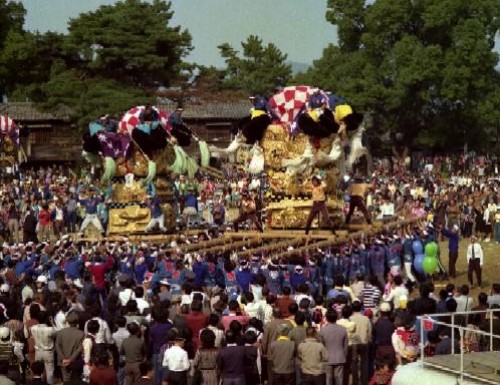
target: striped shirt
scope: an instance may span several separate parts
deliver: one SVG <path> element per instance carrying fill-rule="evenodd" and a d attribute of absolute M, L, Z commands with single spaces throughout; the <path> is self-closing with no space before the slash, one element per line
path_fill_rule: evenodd
<path fill-rule="evenodd" d="M 366 309 L 371 309 L 376 308 L 379 304 L 381 296 L 381 292 L 379 288 L 368 283 L 369 284 L 366 284 L 361 294 L 363 306 Z"/>

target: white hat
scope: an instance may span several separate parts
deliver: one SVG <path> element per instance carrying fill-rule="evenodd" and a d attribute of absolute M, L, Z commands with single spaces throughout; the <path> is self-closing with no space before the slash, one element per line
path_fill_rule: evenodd
<path fill-rule="evenodd" d="M 10 289 L 10 288 L 9 284 L 5 283 L 0 286 L 0 292 L 3 293 L 9 293 Z"/>
<path fill-rule="evenodd" d="M 459 229 L 459 226 L 456 224 L 453 225 L 453 230 L 456 231 L 460 230 Z"/>
<path fill-rule="evenodd" d="M 1 328 L 0 326 L 0 338 L 3 339 L 8 339 L 10 336 L 10 329 L 7 327 L 2 326 Z"/>
<path fill-rule="evenodd" d="M 73 283 L 74 286 L 81 289 L 83 288 L 83 283 L 82 283 L 80 278 L 78 278 L 74 280 Z"/>
<path fill-rule="evenodd" d="M 47 277 L 43 275 L 41 275 L 37 277 L 36 282 L 38 283 L 42 283 L 46 284 L 47 282 Z"/>
<path fill-rule="evenodd" d="M 162 279 L 159 283 L 160 285 L 171 286 L 171 285 L 168 281 L 167 279 Z"/>
<path fill-rule="evenodd" d="M 388 302 L 382 302 L 379 309 L 382 312 L 390 312 L 391 310 L 391 304 Z"/>

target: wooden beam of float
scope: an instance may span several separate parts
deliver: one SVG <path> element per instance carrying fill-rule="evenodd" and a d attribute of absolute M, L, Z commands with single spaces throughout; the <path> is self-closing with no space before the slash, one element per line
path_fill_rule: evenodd
<path fill-rule="evenodd" d="M 166 252 L 173 252 L 179 249 L 184 252 L 192 252 L 198 250 L 215 246 L 221 244 L 230 243 L 234 241 L 229 237 L 224 236 L 222 237 L 213 239 L 196 243 L 185 244 L 180 244 L 175 248 L 170 248 L 166 249 Z"/>
<path fill-rule="evenodd" d="M 240 238 L 253 237 L 257 236 L 263 239 L 298 239 L 296 238 L 304 239 L 308 238 L 315 239 L 326 239 L 334 237 L 331 232 L 324 231 L 323 234 L 315 234 L 305 235 L 303 231 L 293 231 L 271 230 L 267 230 L 263 233 L 257 233 L 253 231 L 247 231 L 235 233 L 226 233 L 226 236 L 229 237 L 238 239 Z"/>
<path fill-rule="evenodd" d="M 217 246 L 207 249 L 203 249 L 203 253 L 209 253 L 229 251 L 236 250 L 242 247 L 249 247 L 256 244 L 265 242 L 263 241 L 265 240 L 259 237 L 255 237 L 253 238 L 244 240 L 236 242 L 231 242 L 229 245 Z"/>
<path fill-rule="evenodd" d="M 203 230 L 188 230 L 181 233 L 169 234 L 133 234 L 122 236 L 124 235 L 112 235 L 104 237 L 89 237 L 75 238 L 75 242 L 94 242 L 101 241 L 120 242 L 126 240 L 133 242 L 157 242 L 155 243 L 164 242 L 162 243 L 170 242 L 177 239 L 182 235 L 190 236 L 194 235 L 198 235 Z"/>
<path fill-rule="evenodd" d="M 291 239 L 293 240 L 288 239 L 280 242 L 262 246 L 239 252 L 238 253 L 239 256 L 244 257 L 253 255 L 268 251 L 272 251 L 282 249 L 290 246 L 294 247 L 303 243 L 305 239 L 300 238 L 296 239 Z"/>
<path fill-rule="evenodd" d="M 397 228 L 402 228 L 409 225 L 415 224 L 421 225 L 423 222 L 419 219 L 410 219 L 391 222 L 372 227 L 365 231 L 359 231 L 342 236 L 338 236 L 334 239 L 332 239 L 316 242 L 297 248 L 274 255 L 277 258 L 284 258 L 310 251 L 312 249 L 324 248 L 343 243 L 359 239 L 367 235 L 372 235 Z"/>

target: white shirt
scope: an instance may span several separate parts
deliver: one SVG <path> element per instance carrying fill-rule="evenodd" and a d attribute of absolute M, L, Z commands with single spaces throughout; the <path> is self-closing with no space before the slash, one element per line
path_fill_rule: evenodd
<path fill-rule="evenodd" d="M 55 209 L 55 220 L 58 221 L 62 221 L 64 218 L 63 214 L 63 210 L 61 208 L 57 207 Z"/>
<path fill-rule="evenodd" d="M 162 364 L 163 367 L 168 367 L 169 371 L 180 372 L 189 370 L 190 366 L 188 355 L 186 351 L 180 347 L 175 345 L 170 348 L 166 350 L 164 356 Z"/>
<path fill-rule="evenodd" d="M 481 246 L 479 243 L 475 242 L 475 243 L 469 245 L 467 251 L 467 263 L 470 263 L 473 254 L 472 250 L 474 249 L 474 258 L 479 259 L 480 261 L 480 265 L 482 268 L 484 260 L 483 251 Z"/>
<path fill-rule="evenodd" d="M 63 311 L 59 311 L 56 315 L 54 321 L 56 330 L 58 330 L 58 331 L 69 326 L 66 321 L 66 316 Z"/>
<path fill-rule="evenodd" d="M 118 349 L 120 352 L 123 341 L 130 336 L 130 335 L 129 331 L 125 328 L 118 328 L 118 330 L 114 333 L 112 335 L 113 340 Z"/>
<path fill-rule="evenodd" d="M 133 300 L 135 299 L 135 295 L 132 289 L 127 288 L 123 290 L 118 294 L 118 295 L 120 302 L 122 306 L 126 306 L 128 302 L 128 301 Z"/>
<path fill-rule="evenodd" d="M 54 341 L 56 330 L 54 327 L 51 327 L 44 324 L 38 324 L 31 327 L 31 335 L 33 336 L 35 344 L 35 350 L 40 351 L 49 351 L 54 350 Z"/>
<path fill-rule="evenodd" d="M 143 314 L 145 309 L 149 308 L 150 306 L 148 302 L 142 298 L 136 298 L 137 306 L 140 313 L 141 314 Z"/>
<path fill-rule="evenodd" d="M 192 301 L 192 299 L 191 295 L 183 294 L 181 296 L 181 306 L 185 304 L 190 305 L 191 305 Z"/>
<path fill-rule="evenodd" d="M 245 305 L 244 308 L 245 311 L 250 318 L 258 318 L 259 314 L 259 311 L 261 307 L 259 303 L 253 302 Z"/>
<path fill-rule="evenodd" d="M 93 320 L 97 320 L 99 324 L 100 327 L 98 332 L 96 333 L 95 338 L 95 343 L 97 344 L 104 343 L 111 344 L 114 342 L 113 341 L 109 327 L 106 321 L 105 321 L 98 317 L 95 317 L 91 319 Z M 86 336 L 88 335 L 87 328 L 88 322 L 91 320 L 87 321 L 85 325 L 84 330 Z"/>
<path fill-rule="evenodd" d="M 460 312 L 471 311 L 473 303 L 473 299 L 471 297 L 463 296 L 465 295 L 461 295 L 454 298 L 457 304 L 457 307 L 456 312 Z"/>
<path fill-rule="evenodd" d="M 400 308 L 400 301 L 402 296 L 406 296 L 408 298 L 409 293 L 407 288 L 401 285 L 401 286 L 394 287 L 388 295 L 383 294 L 385 295 L 383 297 L 384 301 L 390 302 L 393 301 L 394 305 L 395 310 L 396 309 Z"/>
<path fill-rule="evenodd" d="M 394 204 L 392 203 L 384 203 L 378 208 L 380 209 L 380 213 L 382 217 L 387 216 L 394 216 Z"/>
<path fill-rule="evenodd" d="M 25 285 L 21 292 L 22 300 L 24 304 L 27 298 L 33 298 L 34 293 L 31 287 L 27 285 Z"/>

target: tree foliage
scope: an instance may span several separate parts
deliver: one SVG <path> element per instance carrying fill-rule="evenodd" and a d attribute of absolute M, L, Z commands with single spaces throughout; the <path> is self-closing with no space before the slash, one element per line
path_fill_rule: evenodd
<path fill-rule="evenodd" d="M 282 53 L 274 44 L 270 43 L 265 47 L 261 38 L 254 35 L 250 35 L 247 40 L 241 43 L 243 49 L 241 54 L 227 43 L 224 43 L 218 46 L 221 55 L 224 59 L 227 66 L 224 70 L 222 84 L 225 89 L 241 90 L 250 94 L 261 94 L 263 95 L 272 94 L 275 89 L 286 85 L 291 77 L 291 66 L 286 63 L 287 55 Z"/>
<path fill-rule="evenodd" d="M 408 142 L 416 138 L 421 143 L 452 148 L 465 144 L 484 144 L 484 140 L 492 129 L 496 129 L 500 121 L 499 75 L 495 68 L 498 62 L 498 55 L 493 50 L 495 36 L 500 26 L 500 8 L 498 0 L 378 0 L 368 5 L 362 0 L 328 0 L 327 20 L 338 26 L 339 44 L 326 47 L 322 56 L 309 71 L 298 76 L 296 80 L 320 85 L 348 98 L 357 108 L 372 114 L 376 129 L 405 133 Z"/>
<path fill-rule="evenodd" d="M 116 114 L 134 105 L 151 101 L 155 90 L 160 86 L 167 86 L 183 75 L 183 71 L 188 66 L 182 61 L 191 49 L 191 38 L 189 33 L 177 26 L 170 26 L 172 15 L 170 2 L 156 1 L 125 0 L 109 6 L 103 6 L 92 12 L 84 13 L 69 22 L 69 29 L 66 35 L 49 32 L 43 34 L 24 31 L 22 27 L 24 20 L 24 9 L 21 4 L 0 0 L 0 94 L 6 94 L 12 99 L 24 100 L 28 98 L 49 109 L 63 105 L 69 108 L 81 127 L 86 126 L 89 121 L 104 113 Z"/>
<path fill-rule="evenodd" d="M 170 81 L 178 74 L 181 68 L 181 60 L 191 49 L 191 35 L 186 31 L 181 31 L 180 26 L 172 27 L 168 26 L 174 13 L 170 11 L 171 3 L 155 0 L 151 3 L 138 0 L 127 0 L 116 4 L 102 6 L 95 11 L 81 14 L 78 18 L 71 20 L 69 24 L 69 35 L 65 42 L 66 50 L 75 53 L 80 60 L 77 64 L 79 69 L 86 71 L 92 76 L 102 76 L 132 85 L 142 86 L 169 85 Z"/>

